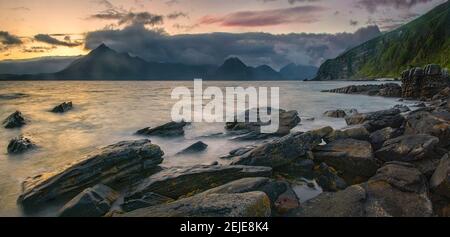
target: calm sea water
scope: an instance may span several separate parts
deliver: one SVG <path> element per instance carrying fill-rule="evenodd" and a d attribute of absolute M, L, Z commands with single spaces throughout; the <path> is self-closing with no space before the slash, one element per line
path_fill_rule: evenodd
<path fill-rule="evenodd" d="M 192 82 L 150 82 L 144 81 L 122 82 L 0 82 L 0 120 L 19 109 L 30 122 L 21 129 L 8 130 L 0 127 L 0 216 L 20 216 L 21 213 L 15 202 L 20 192 L 20 184 L 26 177 L 57 169 L 67 164 L 81 159 L 87 154 L 100 147 L 124 140 L 143 138 L 133 135 L 136 130 L 146 127 L 159 125 L 170 121 L 170 111 L 173 104 L 177 102 L 170 97 L 173 88 L 180 86 L 193 87 Z M 361 112 L 366 112 L 389 108 L 399 103 L 395 99 L 354 95 L 344 95 L 323 93 L 319 91 L 355 84 L 365 84 L 361 82 L 208 82 L 203 86 L 217 86 L 223 88 L 229 86 L 280 87 L 280 107 L 289 110 L 297 110 L 302 118 L 315 117 L 314 121 L 304 120 L 295 130 L 308 130 L 330 125 L 338 129 L 345 126 L 345 120 L 322 117 L 323 112 L 332 109 L 356 109 Z M 223 138 L 203 138 L 206 136 L 224 131 L 224 124 L 196 123 L 187 128 L 185 138 L 170 139 L 151 138 L 152 142 L 161 146 L 165 153 L 164 166 L 187 166 L 197 164 L 208 164 L 216 160 L 224 164 L 228 162 L 218 158 L 233 149 L 250 143 L 238 142 Z M 9 156 L 6 151 L 9 140 L 22 134 L 31 138 L 40 146 L 38 150 L 20 156 Z M 194 156 L 175 157 L 172 155 L 200 139 L 209 145 L 208 150 L 204 153 Z M 75 109 L 65 114 L 53 114 L 48 111 L 63 101 L 73 101 Z M 306 200 L 321 192 L 297 186 L 296 190 L 301 200 Z M 20 92 L 22 97 L 16 98 L 8 96 Z"/>

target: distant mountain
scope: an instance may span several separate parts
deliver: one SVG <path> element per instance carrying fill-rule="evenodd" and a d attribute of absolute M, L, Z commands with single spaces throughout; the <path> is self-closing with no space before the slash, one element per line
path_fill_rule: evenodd
<path fill-rule="evenodd" d="M 283 80 L 283 76 L 269 66 L 265 65 L 260 66 L 255 68 L 245 65 L 239 58 L 233 57 L 226 60 L 223 65 L 220 66 L 213 74 L 208 77 L 208 79 L 217 80 Z"/>
<path fill-rule="evenodd" d="M 380 77 L 396 77 L 404 70 L 412 66 L 421 66 L 431 63 L 439 64 L 450 69 L 450 1 L 448 1 L 438 6 L 426 14 L 411 22 L 395 30 L 369 41 L 346 52 L 334 59 L 328 60 L 320 67 L 318 74 L 315 80 L 335 80 L 358 79 L 366 79 Z"/>
<path fill-rule="evenodd" d="M 284 78 L 288 80 L 307 80 L 312 79 L 316 76 L 318 69 L 318 68 L 314 66 L 298 65 L 292 63 L 287 65 L 280 70 L 280 73 L 283 77 Z"/>
<path fill-rule="evenodd" d="M 56 72 L 64 69 L 65 68 L 81 56 L 57 56 L 53 57 L 43 57 L 27 59 L 9 60 L 0 61 L 0 74 L 28 74 L 51 73 Z"/>

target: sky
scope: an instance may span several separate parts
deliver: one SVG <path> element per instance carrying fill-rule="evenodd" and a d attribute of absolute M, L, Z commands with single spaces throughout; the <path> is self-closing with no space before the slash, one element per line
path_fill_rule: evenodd
<path fill-rule="evenodd" d="M 33 58 L 47 56 L 72 56 L 85 54 L 102 42 L 120 51 L 126 51 L 149 60 L 203 63 L 211 61 L 215 63 L 228 56 L 235 55 L 245 58 L 251 64 L 266 63 L 276 67 L 289 62 L 316 65 L 352 46 L 377 35 L 375 24 L 382 31 L 389 31 L 425 13 L 446 0 L 225 0 L 31 0 L 0 0 L 0 60 Z M 280 54 L 291 54 L 282 58 Z M 213 34 L 220 31 L 225 34 Z M 271 59 L 278 55 L 280 59 Z"/>

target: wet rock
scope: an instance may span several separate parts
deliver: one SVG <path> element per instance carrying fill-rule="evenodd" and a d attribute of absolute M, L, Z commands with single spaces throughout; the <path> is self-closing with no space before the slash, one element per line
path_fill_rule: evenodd
<path fill-rule="evenodd" d="M 330 134 L 334 130 L 330 127 L 326 127 L 324 128 L 304 133 L 299 133 L 291 134 L 259 146 L 242 156 L 231 164 L 238 165 L 266 166 L 274 168 L 278 168 L 292 163 L 304 156 L 316 146 L 322 143 L 322 139 Z"/>
<path fill-rule="evenodd" d="M 63 103 L 55 107 L 51 110 L 51 112 L 56 113 L 64 113 L 72 109 L 73 107 L 73 106 L 72 102 L 63 102 Z"/>
<path fill-rule="evenodd" d="M 2 123 L 4 127 L 9 129 L 12 128 L 19 128 L 25 125 L 26 124 L 26 120 L 25 119 L 20 111 L 17 111 L 7 117 Z"/>
<path fill-rule="evenodd" d="M 450 113 L 446 111 L 444 112 L 435 112 L 420 111 L 411 113 L 406 119 L 405 128 L 405 134 L 426 134 L 434 136 L 439 138 L 439 146 L 444 147 L 450 146 Z"/>
<path fill-rule="evenodd" d="M 175 201 L 176 200 L 154 193 L 148 193 L 139 199 L 135 199 L 129 200 L 122 204 L 121 205 L 121 209 L 125 212 L 129 212 L 143 208 L 154 206 Z"/>
<path fill-rule="evenodd" d="M 324 139 L 327 143 L 332 142 L 341 139 L 349 139 L 364 140 L 368 141 L 369 139 L 370 134 L 366 128 L 364 126 L 360 125 L 356 125 L 354 126 L 350 126 L 339 130 L 335 130 L 325 138 Z"/>
<path fill-rule="evenodd" d="M 184 134 L 184 127 L 188 125 L 189 124 L 183 121 L 181 122 L 173 122 L 173 121 L 168 123 L 154 128 L 150 128 L 150 127 L 139 130 L 136 134 L 140 135 L 153 136 L 172 137 L 179 136 L 183 136 Z"/>
<path fill-rule="evenodd" d="M 346 117 L 346 121 L 348 125 L 355 125 L 362 124 L 366 127 L 369 132 L 373 132 L 387 127 L 396 128 L 400 128 L 405 120 L 401 114 L 400 110 L 396 109 L 391 109 L 369 113 L 360 114 L 356 114 Z"/>
<path fill-rule="evenodd" d="M 433 96 L 432 100 L 440 100 L 449 98 L 450 94 L 450 87 L 446 87 L 446 88 L 442 90 L 437 94 Z"/>
<path fill-rule="evenodd" d="M 430 180 L 430 187 L 433 191 L 435 193 L 450 199 L 450 158 L 449 154 L 446 154 L 441 160 L 435 172 Z"/>
<path fill-rule="evenodd" d="M 249 192 L 247 193 L 215 194 L 205 195 L 201 194 L 169 203 L 136 210 L 131 212 L 116 216 L 123 217 L 271 217 L 271 212 L 270 201 L 266 194 L 262 192 Z"/>
<path fill-rule="evenodd" d="M 235 157 L 241 156 L 249 152 L 255 148 L 257 147 L 255 146 L 252 145 L 252 146 L 241 147 L 234 150 L 230 151 L 228 155 L 226 155 L 219 158 L 223 159 L 231 159 Z"/>
<path fill-rule="evenodd" d="M 321 163 L 317 168 L 316 170 L 317 176 L 316 180 L 319 185 L 324 191 L 329 192 L 335 192 L 347 188 L 347 184 L 346 184 L 345 180 L 338 176 L 337 171 L 330 167 L 326 164 L 325 163 Z"/>
<path fill-rule="evenodd" d="M 444 74 L 439 65 L 429 64 L 424 69 L 420 68 L 413 68 L 402 73 L 402 98 L 423 99 L 429 99 L 431 98 L 449 85 L 448 77 Z"/>
<path fill-rule="evenodd" d="M 324 114 L 324 116 L 328 117 L 337 118 L 343 118 L 347 116 L 346 112 L 343 110 L 329 110 L 331 111 L 326 111 Z"/>
<path fill-rule="evenodd" d="M 208 146 L 208 145 L 204 143 L 201 141 L 199 141 L 180 152 L 179 151 L 178 155 L 186 154 L 190 154 L 202 152 L 206 150 Z"/>
<path fill-rule="evenodd" d="M 314 156 L 316 161 L 325 163 L 330 166 L 331 166 L 344 174 L 345 178 L 353 179 L 359 177 L 366 178 L 372 177 L 376 172 L 379 167 L 377 160 L 373 157 L 373 151 L 370 143 L 363 141 L 352 139 L 341 139 L 343 140 L 338 140 L 325 145 L 316 147 L 314 151 Z"/>
<path fill-rule="evenodd" d="M 9 154 L 20 154 L 36 148 L 38 147 L 31 141 L 31 139 L 21 136 L 20 137 L 12 139 L 9 143 L 7 150 Z"/>
<path fill-rule="evenodd" d="M 433 157 L 436 147 L 439 142 L 438 138 L 429 135 L 423 134 L 416 135 L 406 135 L 392 139 L 386 141 L 383 145 L 383 147 L 375 152 L 376 157 L 384 161 L 403 161 L 408 162 L 420 160 Z"/>
<path fill-rule="evenodd" d="M 64 206 L 61 210 L 59 216 L 62 217 L 101 217 L 108 213 L 112 206 L 115 201 L 119 198 L 119 194 L 115 191 L 107 186 L 100 184 L 85 190 L 75 197 Z"/>
<path fill-rule="evenodd" d="M 408 112 L 412 110 L 407 106 L 405 105 L 396 105 L 392 108 L 397 109 L 402 113 Z"/>
<path fill-rule="evenodd" d="M 352 85 L 347 87 L 329 90 L 321 91 L 324 92 L 336 93 L 345 94 L 357 94 L 373 96 L 396 97 L 400 97 L 401 95 L 401 90 L 402 90 L 401 86 L 395 83 L 385 83 L 387 84 L 375 85 Z"/>
<path fill-rule="evenodd" d="M 164 153 L 159 146 L 153 144 L 148 140 L 139 140 L 135 141 L 127 141 L 108 146 L 97 151 L 90 155 L 84 160 L 74 164 L 60 171 L 50 173 L 46 173 L 26 179 L 22 185 L 22 193 L 18 199 L 18 203 L 22 205 L 25 209 L 33 209 L 33 207 L 40 207 L 52 201 L 64 199 L 70 199 L 85 189 L 93 186 L 97 184 L 104 184 L 115 188 L 133 181 L 141 176 L 150 174 L 154 172 L 158 165 L 162 162 Z"/>
<path fill-rule="evenodd" d="M 236 117 L 234 122 L 227 122 L 225 128 L 230 131 L 239 131 L 244 130 L 248 132 L 252 132 L 257 135 L 261 133 L 261 126 L 265 126 L 270 124 L 270 122 L 265 122 L 261 121 L 260 110 L 259 108 L 257 109 L 253 109 L 245 111 L 243 115 L 245 122 L 238 122 Z M 278 110 L 279 116 L 279 128 L 277 132 L 273 135 L 281 136 L 289 134 L 291 129 L 297 126 L 301 121 L 297 111 L 286 111 L 282 109 Z M 251 111 L 255 113 L 257 117 L 256 116 L 257 122 L 250 122 L 250 115 Z M 272 112 L 273 108 L 268 108 L 267 111 Z M 256 139 L 261 139 L 260 137 Z"/>
<path fill-rule="evenodd" d="M 386 141 L 400 136 L 403 135 L 403 129 L 394 129 L 390 127 L 386 127 L 386 128 L 371 133 L 369 139 L 375 151 L 376 150 L 381 149 L 383 145 Z"/>
<path fill-rule="evenodd" d="M 143 180 L 132 190 L 126 195 L 125 200 L 139 199 L 149 193 L 156 193 L 173 199 L 177 199 L 183 196 L 190 196 L 227 183 L 236 180 L 249 177 L 269 177 L 272 173 L 272 169 L 267 167 L 237 166 L 216 166 L 196 165 L 198 166 L 178 168 L 176 167 L 167 169 L 153 175 Z"/>
<path fill-rule="evenodd" d="M 412 105 L 412 107 L 421 108 L 425 108 L 426 106 L 426 104 L 424 103 L 419 103 Z"/>

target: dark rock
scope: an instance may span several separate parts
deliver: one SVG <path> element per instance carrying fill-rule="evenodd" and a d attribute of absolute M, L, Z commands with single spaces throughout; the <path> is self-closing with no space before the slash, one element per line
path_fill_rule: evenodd
<path fill-rule="evenodd" d="M 141 181 L 136 188 L 131 191 L 126 195 L 125 200 L 139 199 L 149 193 L 156 193 L 170 198 L 177 199 L 183 196 L 190 196 L 227 183 L 236 180 L 249 177 L 269 177 L 272 173 L 272 169 L 267 167 L 237 166 L 213 166 L 200 165 L 181 169 L 176 167 L 167 169 L 153 175 Z"/>
<path fill-rule="evenodd" d="M 31 140 L 31 139 L 21 136 L 20 137 L 12 139 L 9 143 L 7 150 L 9 154 L 20 154 L 36 148 L 37 147 Z"/>
<path fill-rule="evenodd" d="M 431 98 L 449 85 L 450 83 L 447 76 L 443 74 L 441 69 L 439 65 L 430 64 L 425 67 L 425 69 L 417 68 L 413 68 L 402 73 L 402 98 L 423 99 L 429 99 Z"/>
<path fill-rule="evenodd" d="M 304 156 L 316 146 L 320 144 L 323 138 L 329 135 L 334 130 L 330 127 L 326 127 L 321 129 L 304 133 L 299 133 L 291 134 L 259 146 L 242 156 L 231 164 L 238 165 L 266 166 L 274 168 L 278 168 L 292 163 Z"/>
<path fill-rule="evenodd" d="M 408 162 L 420 160 L 427 158 L 431 158 L 434 154 L 436 146 L 439 142 L 438 138 L 429 135 L 423 134 L 416 135 L 406 135 L 392 139 L 386 141 L 381 149 L 377 150 L 375 154 L 377 158 L 386 161 L 403 161 Z"/>
<path fill-rule="evenodd" d="M 119 194 L 115 191 L 104 185 L 100 184 L 90 188 L 86 189 L 70 201 L 61 209 L 59 217 L 101 217 L 108 213 L 111 208 L 112 204 L 119 198 Z"/>
<path fill-rule="evenodd" d="M 434 112 L 420 111 L 411 113 L 406 119 L 405 128 L 405 134 L 426 134 L 434 136 L 439 138 L 439 146 L 444 147 L 444 148 L 450 146 L 450 113 L 446 111 L 447 112 Z"/>
<path fill-rule="evenodd" d="M 257 147 L 255 146 L 248 146 L 244 147 L 238 148 L 229 152 L 229 154 L 221 157 L 219 158 L 223 159 L 231 159 L 235 157 L 241 156 L 249 152 L 255 148 Z"/>
<path fill-rule="evenodd" d="M 342 139 L 349 139 L 363 140 L 368 141 L 369 139 L 370 134 L 364 126 L 360 125 L 356 125 L 354 126 L 350 126 L 339 130 L 335 130 L 326 137 L 324 139 L 327 143 Z"/>
<path fill-rule="evenodd" d="M 270 217 L 271 213 L 270 201 L 266 194 L 262 192 L 249 192 L 247 193 L 215 194 L 205 195 L 201 194 L 169 203 L 136 210 L 134 211 L 116 216 L 123 217 Z"/>
<path fill-rule="evenodd" d="M 412 107 L 421 108 L 427 107 L 426 106 L 426 104 L 424 103 L 419 103 L 412 105 Z"/>
<path fill-rule="evenodd" d="M 355 125 L 362 124 L 366 127 L 369 132 L 373 132 L 387 127 L 396 128 L 400 128 L 405 120 L 401 114 L 400 110 L 396 109 L 391 109 L 369 113 L 360 114 L 356 114 L 346 117 L 346 121 L 348 125 Z"/>
<path fill-rule="evenodd" d="M 189 154 L 198 153 L 206 150 L 208 146 L 208 145 L 204 143 L 201 141 L 198 142 L 190 146 L 182 151 L 178 153 L 178 155 L 185 154 Z"/>
<path fill-rule="evenodd" d="M 23 191 L 17 200 L 24 208 L 29 209 L 47 204 L 51 201 L 60 200 L 66 198 L 70 199 L 85 189 L 93 186 L 97 184 L 104 184 L 115 188 L 133 181 L 141 176 L 154 172 L 158 165 L 162 162 L 164 153 L 159 146 L 153 144 L 148 140 L 140 140 L 121 142 L 103 148 L 89 156 L 84 160 L 74 164 L 60 171 L 50 173 L 46 173 L 30 178 L 23 182 L 22 187 Z"/>
<path fill-rule="evenodd" d="M 321 91 L 324 92 L 336 93 L 345 94 L 359 94 L 373 96 L 396 97 L 401 97 L 401 86 L 395 83 L 385 83 L 387 84 L 375 85 L 352 85 L 347 87 L 329 90 Z"/>
<path fill-rule="evenodd" d="M 346 112 L 343 110 L 329 110 L 331 111 L 326 111 L 324 114 L 324 116 L 328 117 L 337 118 L 343 118 L 347 116 Z"/>
<path fill-rule="evenodd" d="M 11 100 L 23 98 L 29 97 L 29 95 L 28 94 L 20 93 L 9 93 L 7 94 L 0 94 L 0 100 Z"/>
<path fill-rule="evenodd" d="M 316 178 L 317 182 L 322 189 L 327 192 L 335 192 L 347 188 L 347 184 L 346 184 L 345 180 L 338 176 L 337 171 L 330 167 L 326 164 L 322 163 L 317 167 L 316 172 L 318 177 Z"/>
<path fill-rule="evenodd" d="M 56 113 L 64 113 L 72 109 L 73 107 L 73 106 L 72 102 L 63 102 L 63 103 L 53 108 L 51 112 Z"/>
<path fill-rule="evenodd" d="M 26 121 L 20 111 L 17 111 L 7 117 L 2 123 L 5 128 L 19 128 L 26 124 Z"/>
<path fill-rule="evenodd" d="M 183 121 L 181 122 L 173 122 L 173 121 L 166 124 L 154 128 L 150 128 L 150 127 L 142 129 L 138 131 L 137 132 L 138 135 L 155 136 L 170 137 L 179 136 L 183 136 L 184 134 L 184 127 L 188 125 L 189 124 Z"/>
<path fill-rule="evenodd" d="M 413 164 L 423 175 L 429 179 L 429 177 L 430 179 L 439 165 L 440 161 L 440 159 L 432 158 L 428 158 L 430 159 L 426 159 L 410 162 L 409 163 Z"/>
<path fill-rule="evenodd" d="M 370 143 L 363 141 L 351 139 L 343 139 L 341 140 L 337 140 L 325 145 L 316 147 L 314 151 L 314 157 L 316 161 L 325 163 L 343 173 L 345 177 L 343 178 L 349 178 L 349 180 L 353 180 L 356 178 L 362 178 L 366 179 L 374 175 L 379 167 L 377 160 L 373 157 L 373 151 Z M 353 181 L 348 183 L 354 183 Z"/>
<path fill-rule="evenodd" d="M 446 154 L 441 160 L 435 172 L 430 180 L 430 187 L 433 191 L 433 192 L 438 194 L 447 198 L 450 198 L 450 158 L 449 154 Z"/>
<path fill-rule="evenodd" d="M 397 109 L 402 113 L 408 112 L 412 110 L 407 106 L 405 105 L 396 105 L 392 108 Z"/>
<path fill-rule="evenodd" d="M 176 200 L 154 193 L 148 193 L 139 199 L 135 199 L 129 200 L 122 204 L 121 205 L 121 209 L 125 212 L 129 212 L 143 208 L 154 206 L 175 201 Z"/>
<path fill-rule="evenodd" d="M 382 148 L 383 144 L 388 140 L 398 137 L 402 135 L 404 131 L 401 129 L 394 129 L 390 127 L 386 127 L 386 128 L 376 131 L 370 134 L 370 141 L 374 150 L 378 150 Z"/>

